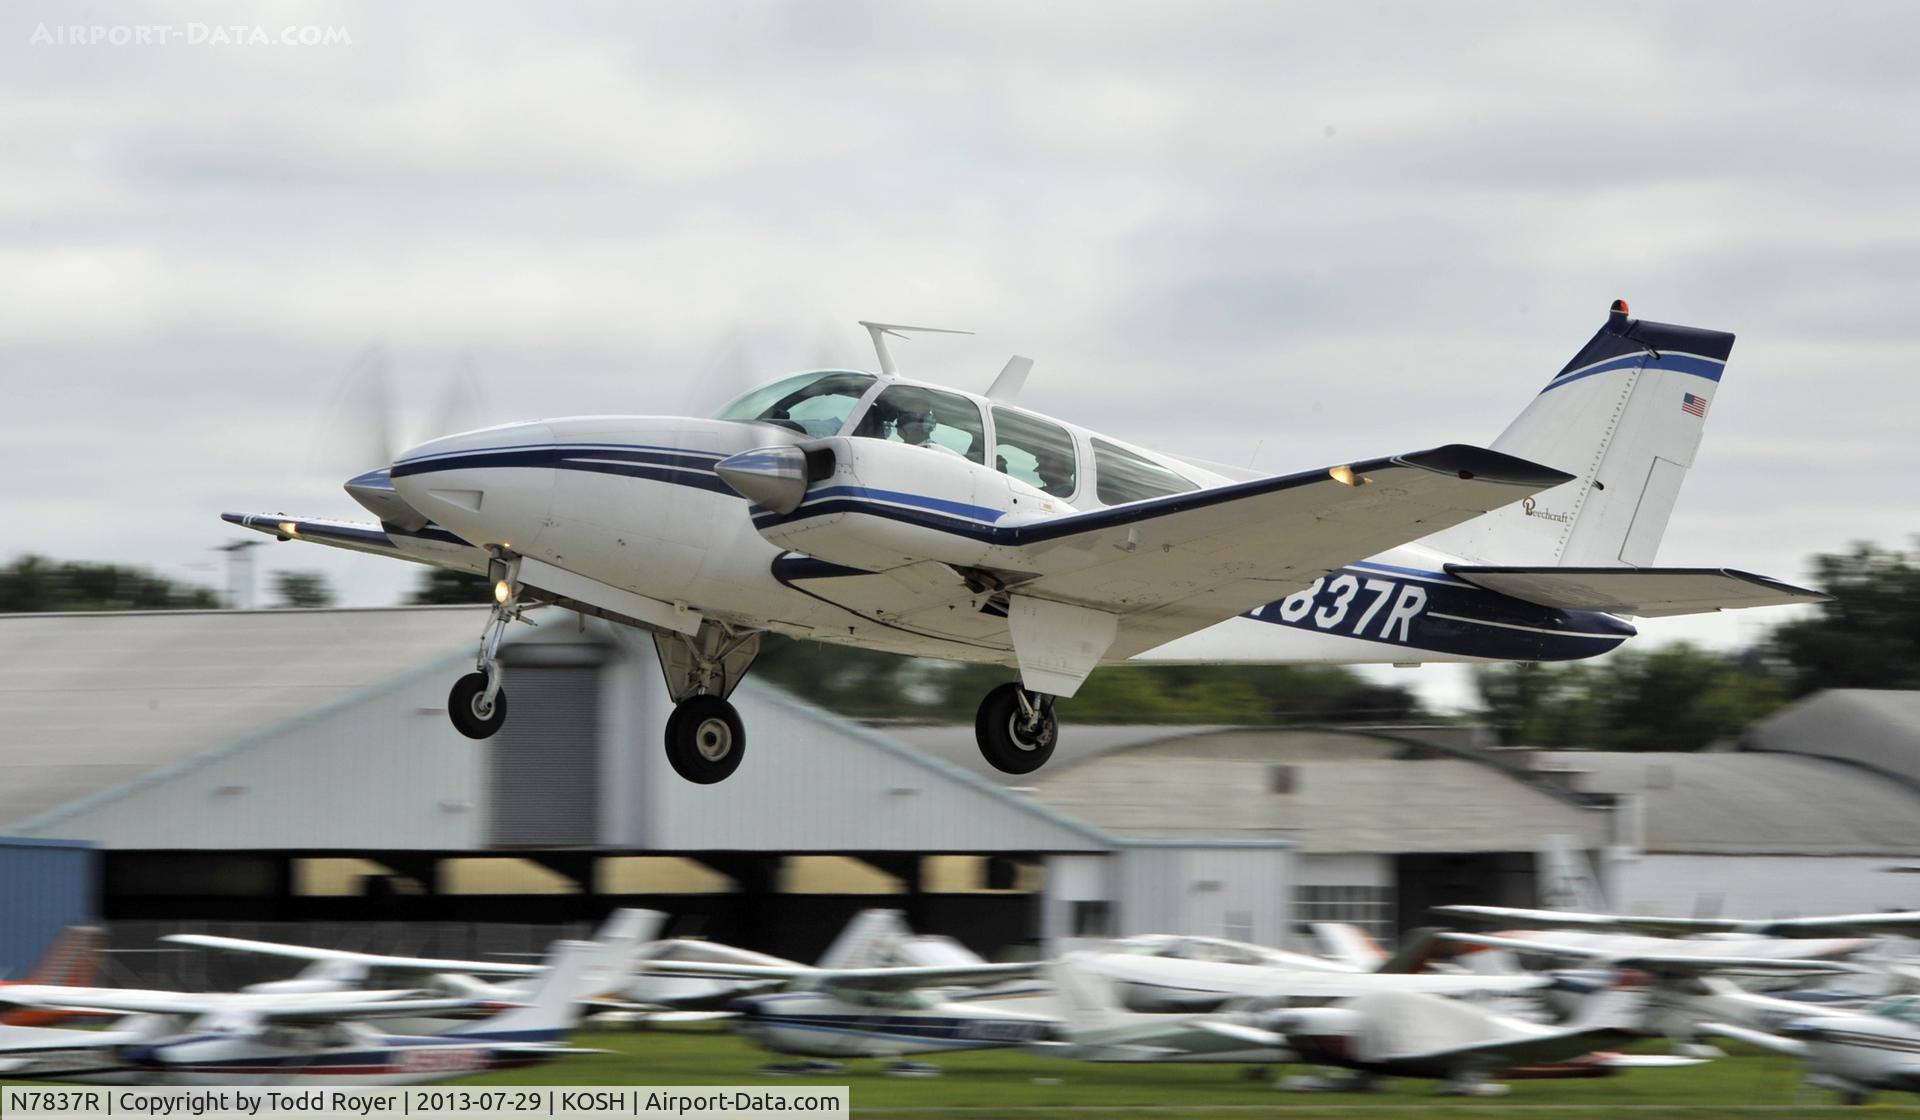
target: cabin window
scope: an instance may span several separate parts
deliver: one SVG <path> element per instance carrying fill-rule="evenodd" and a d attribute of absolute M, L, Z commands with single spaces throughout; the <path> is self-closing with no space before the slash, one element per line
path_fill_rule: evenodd
<path fill-rule="evenodd" d="M 1072 496 L 1079 486 L 1074 444 L 1069 432 L 1057 425 L 1023 413 L 996 407 L 993 411 L 995 438 L 995 465 L 997 469 L 1050 495 L 1064 499 Z"/>
<path fill-rule="evenodd" d="M 856 436 L 874 438 L 951 451 L 976 463 L 985 464 L 985 431 L 980 409 L 973 401 L 961 395 L 912 385 L 893 385 L 884 390 L 873 402 L 852 434 Z"/>
<path fill-rule="evenodd" d="M 837 435 L 875 380 L 874 375 L 849 371 L 814 371 L 793 376 L 752 391 L 728 404 L 715 414 L 717 419 L 765 423 L 785 428 L 814 438 Z"/>
<path fill-rule="evenodd" d="M 1095 438 L 1092 442 L 1098 498 L 1104 505 L 1114 505 L 1196 490 L 1199 486 L 1171 470 L 1134 453 Z"/>

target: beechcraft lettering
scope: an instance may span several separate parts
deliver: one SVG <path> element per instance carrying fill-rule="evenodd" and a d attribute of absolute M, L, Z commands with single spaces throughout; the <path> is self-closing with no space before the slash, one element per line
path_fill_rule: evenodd
<path fill-rule="evenodd" d="M 1487 448 L 1454 443 L 1272 476 L 1153 451 L 1015 404 L 1033 363 L 1016 356 L 982 394 L 902 377 L 886 339 L 912 329 L 868 322 L 880 371 L 814 370 L 771 382 L 706 417 L 598 415 L 507 425 L 434 439 L 345 484 L 379 524 L 234 513 L 227 520 L 260 532 L 489 576 L 497 599 L 471 672 L 454 683 L 447 711 L 462 734 L 487 739 L 507 720 L 510 694 L 498 651 L 507 625 L 531 608 L 554 605 L 651 633 L 675 708 L 666 725 L 667 760 L 688 781 L 717 783 L 741 765 L 747 733 L 729 699 L 769 633 L 897 653 L 1005 665 L 1015 677 L 985 695 L 975 722 L 982 755 L 1003 773 L 1031 773 L 1049 758 L 1060 731 L 1054 701 L 1073 696 L 1096 667 L 1121 663 L 1396 663 L 1572 660 L 1605 653 L 1636 634 L 1630 619 L 1817 601 L 1821 594 L 1736 570 L 1656 568 L 1653 560 L 1733 345 L 1731 333 L 1631 319 L 1620 300 L 1602 327 Z"/>

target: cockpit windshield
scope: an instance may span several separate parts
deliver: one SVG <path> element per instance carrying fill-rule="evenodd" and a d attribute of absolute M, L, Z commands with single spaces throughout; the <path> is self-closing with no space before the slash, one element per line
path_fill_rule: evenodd
<path fill-rule="evenodd" d="M 766 423 L 786 428 L 811 437 L 835 436 L 876 379 L 872 374 L 848 371 L 813 371 L 792 376 L 754 390 L 732 401 L 715 414 L 716 419 Z"/>

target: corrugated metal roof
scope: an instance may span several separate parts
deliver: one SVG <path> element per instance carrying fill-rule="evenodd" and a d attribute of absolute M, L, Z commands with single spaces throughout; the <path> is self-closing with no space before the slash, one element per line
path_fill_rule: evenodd
<path fill-rule="evenodd" d="M 997 777 L 1004 783 L 1023 782 L 1033 787 L 1035 799 L 1119 838 L 1219 839 L 1230 838 L 1290 840 L 1304 853 L 1509 851 L 1530 848 L 1533 836 L 1553 832 L 1572 833 L 1590 847 L 1608 842 L 1610 817 L 1519 781 L 1501 766 L 1506 760 L 1435 750 L 1409 752 L 1408 746 L 1355 731 L 1274 728 L 1066 727 L 1054 762 L 1030 778 Z M 971 728 L 920 728 L 898 731 L 900 738 L 945 757 L 974 751 Z M 1287 766 L 1292 793 L 1275 793 L 1275 769 Z M 1060 765 L 1070 743 L 1076 750 Z"/>
<path fill-rule="evenodd" d="M 486 608 L 424 607 L 401 610 L 210 611 L 0 615 L 0 826 L 18 824 L 55 808 L 117 788 L 163 768 L 334 702 L 477 643 Z"/>
<path fill-rule="evenodd" d="M 1585 789 L 1641 796 L 1645 820 L 1644 850 L 1660 853 L 1839 855 L 1912 855 L 1920 852 L 1920 798 L 1910 789 L 1848 763 L 1783 754 L 1736 752 L 1554 752 L 1536 752 L 1536 758 L 1561 768 L 1585 772 L 1578 780 Z"/>

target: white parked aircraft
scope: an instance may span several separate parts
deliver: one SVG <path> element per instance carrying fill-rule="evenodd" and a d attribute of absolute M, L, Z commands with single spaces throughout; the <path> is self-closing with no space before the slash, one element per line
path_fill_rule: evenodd
<path fill-rule="evenodd" d="M 1866 1010 L 1851 1013 L 1810 1015 L 1781 1025 L 1772 1033 L 1724 1023 L 1702 1023 L 1702 1031 L 1741 1040 L 1802 1058 L 1809 1083 L 1839 1091 L 1847 1104 L 1863 1104 L 1874 1092 L 1888 1090 L 1920 1093 L 1920 997 L 1906 996 L 1889 999 Z"/>
<path fill-rule="evenodd" d="M 472 672 L 453 686 L 448 714 L 465 735 L 488 738 L 508 715 L 497 648 L 506 625 L 530 606 L 548 602 L 651 631 L 676 708 L 666 726 L 667 755 L 683 778 L 711 784 L 738 768 L 746 735 L 727 697 L 753 662 L 765 631 L 916 655 L 1017 666 L 1020 677 L 989 692 L 975 722 L 981 752 L 1000 771 L 1026 774 L 1046 761 L 1058 736 L 1054 698 L 1072 696 L 1096 666 L 1124 661 L 1389 663 L 1571 660 L 1607 652 L 1636 632 L 1626 619 L 1819 600 L 1819 594 L 1737 571 L 1651 566 L 1734 340 L 1723 332 L 1631 319 L 1624 302 L 1488 449 L 1455 444 L 1273 476 L 1157 453 L 1013 405 L 1032 362 L 1014 357 L 983 396 L 900 377 L 885 338 L 908 328 L 869 323 L 881 372 L 822 370 L 793 375 L 732 401 L 713 418 L 618 416 L 542 420 L 450 436 L 421 445 L 345 484 L 380 525 L 229 512 L 227 521 L 274 535 L 490 575 L 498 601 Z"/>
<path fill-rule="evenodd" d="M 1231 1000 L 1281 999 L 1291 1003 L 1321 1003 L 1381 991 L 1411 991 L 1462 999 L 1493 1000 L 1540 991 L 1553 982 L 1543 974 L 1485 975 L 1470 973 L 1363 972 L 1296 954 L 1226 955 L 1215 952 L 1184 954 L 1165 951 L 1182 943 L 1205 945 L 1212 939 L 1171 938 L 1165 947 L 1146 939 L 1130 939 L 1075 954 L 1079 969 L 1095 973 L 1114 986 L 1124 1006 L 1139 1012 L 1207 1011 Z"/>
<path fill-rule="evenodd" d="M 1071 953 L 1049 968 L 1061 1004 L 1065 1056 L 1092 1061 L 1287 1063 L 1304 1061 L 1359 1070 L 1360 1077 L 1343 1082 L 1289 1080 L 1288 1088 L 1365 1089 L 1380 1075 L 1444 1079 L 1450 1091 L 1484 1096 L 1499 1090 L 1486 1081 L 1492 1076 L 1593 1077 L 1632 1067 L 1692 1064 L 1691 1060 L 1595 1053 L 1596 1046 L 1626 1037 L 1639 1001 L 1638 995 L 1580 984 L 1581 1002 L 1574 1018 L 1560 1026 L 1542 1026 L 1428 993 L 1382 989 L 1312 1008 L 1242 1009 L 1203 1014 L 1152 1014 L 1125 1010 L 1103 973 L 1083 967 L 1083 957 Z"/>
<path fill-rule="evenodd" d="M 386 1084 L 421 1083 L 490 1070 L 525 1066 L 577 1051 L 565 1044 L 579 1016 L 580 1000 L 607 982 L 608 947 L 591 942 L 559 942 L 528 1004 L 434 1035 L 392 1035 L 374 1030 L 368 1020 L 474 1010 L 476 1001 L 460 998 L 419 998 L 418 992 L 191 993 L 24 985 L 3 990 L 5 1005 L 49 1010 L 70 1009 L 130 1016 L 106 1031 L 0 1026 L 0 1076 L 17 1079 L 116 1084 L 341 1084 L 344 1077 Z"/>

